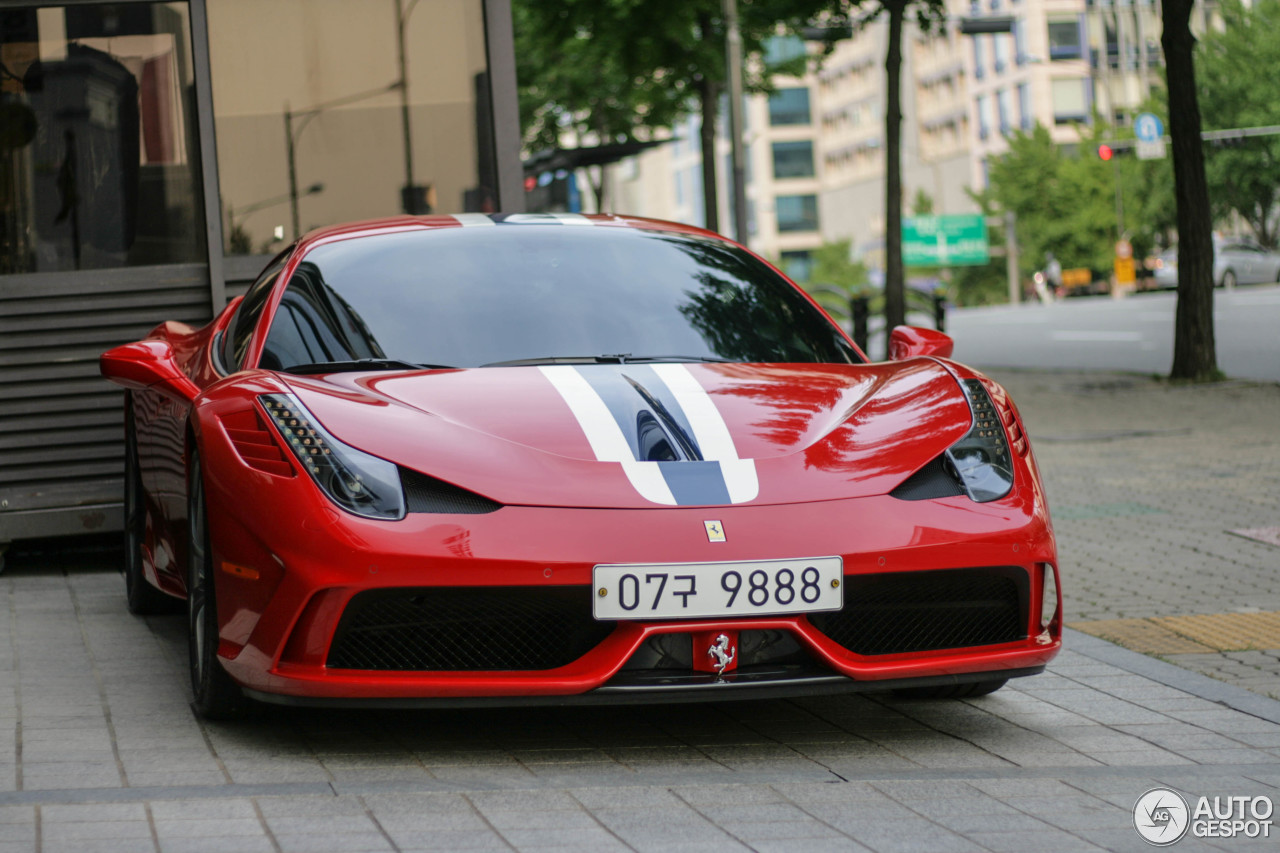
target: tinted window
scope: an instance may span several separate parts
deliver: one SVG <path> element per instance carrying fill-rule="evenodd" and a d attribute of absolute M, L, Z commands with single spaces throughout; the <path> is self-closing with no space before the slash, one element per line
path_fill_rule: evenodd
<path fill-rule="evenodd" d="M 0 3 L 0 274 L 68 271 L 202 262 L 206 255 L 190 20 L 187 2 L 47 5 L 33 2 L 26 8 Z M 279 114 L 271 128 L 278 133 Z"/>
<path fill-rule="evenodd" d="M 817 200 L 815 195 L 797 195 L 795 196 L 778 196 L 775 200 L 778 230 L 782 232 L 801 231 L 812 231 L 818 229 L 818 215 Z"/>
<path fill-rule="evenodd" d="M 263 365 L 272 367 L 370 357 L 397 359 L 416 363 L 475 366 L 520 359 L 608 355 L 709 357 L 752 362 L 857 362 L 859 358 L 835 328 L 784 279 L 753 256 L 721 241 L 627 228 L 505 224 L 494 227 L 453 228 L 376 236 L 323 245 L 310 252 L 292 280 L 272 325 Z"/>
<path fill-rule="evenodd" d="M 270 294 L 274 283 L 287 259 L 287 253 L 276 258 L 258 278 L 245 295 L 234 316 L 228 325 L 223 341 L 222 356 L 224 366 L 231 371 L 239 370 L 243 364 L 254 328 Z"/>
<path fill-rule="evenodd" d="M 774 175 L 775 179 L 814 177 L 813 141 L 792 141 L 776 142 L 772 144 L 774 167 Z"/>
<path fill-rule="evenodd" d="M 785 88 L 777 91 L 770 96 L 769 101 L 770 124 L 775 126 L 782 125 L 806 125 L 810 123 L 810 107 L 809 90 L 805 88 Z"/>

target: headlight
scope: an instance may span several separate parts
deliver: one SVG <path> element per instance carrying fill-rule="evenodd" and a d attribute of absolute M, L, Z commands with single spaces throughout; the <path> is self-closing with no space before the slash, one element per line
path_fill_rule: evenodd
<path fill-rule="evenodd" d="M 951 470 L 974 502 L 986 502 L 1002 498 L 1010 492 L 1013 484 L 1013 474 L 1007 437 L 1000 415 L 982 382 L 977 379 L 967 379 L 960 382 L 972 412 L 973 424 L 968 434 L 946 452 Z"/>
<path fill-rule="evenodd" d="M 378 519 L 399 520 L 405 516 L 405 502 L 398 469 L 394 464 L 345 444 L 328 433 L 314 416 L 292 395 L 275 394 L 258 397 L 267 413 L 285 440 L 290 450 L 328 497 L 345 510 L 360 516 Z"/>

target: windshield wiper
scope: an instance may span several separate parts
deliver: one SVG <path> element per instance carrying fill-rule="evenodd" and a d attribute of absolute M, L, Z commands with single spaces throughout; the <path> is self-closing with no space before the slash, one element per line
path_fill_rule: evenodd
<path fill-rule="evenodd" d="M 383 370 L 407 370 L 454 369 L 451 365 L 424 364 L 389 358 L 362 358 L 348 361 L 323 362 L 295 365 L 284 368 L 284 372 L 303 375 L 324 373 Z"/>
<path fill-rule="evenodd" d="M 660 355 L 638 356 L 626 355 L 624 363 L 684 362 L 725 363 L 737 363 L 736 360 L 714 356 L 672 355 Z"/>
<path fill-rule="evenodd" d="M 731 363 L 735 360 L 711 356 L 669 355 L 634 356 L 628 353 L 587 356 L 551 356 L 493 362 L 480 365 L 484 367 L 542 365 L 567 364 L 621 364 L 667 362 L 702 362 Z"/>

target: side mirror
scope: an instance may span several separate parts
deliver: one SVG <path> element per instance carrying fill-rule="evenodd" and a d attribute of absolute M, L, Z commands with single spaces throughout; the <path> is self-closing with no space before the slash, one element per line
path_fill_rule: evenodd
<path fill-rule="evenodd" d="M 932 329 L 909 326 L 898 326 L 891 331 L 889 345 L 889 356 L 891 360 L 902 360 L 908 358 L 922 356 L 936 356 L 946 358 L 951 356 L 954 346 L 954 341 L 950 336 Z"/>
<path fill-rule="evenodd" d="M 197 390 L 188 377 L 179 370 L 173 359 L 172 347 L 167 341 L 147 340 L 118 346 L 100 355 L 100 371 L 103 376 L 114 383 L 130 389 L 139 390 L 165 384 L 169 390 L 189 399 L 194 398 Z"/>

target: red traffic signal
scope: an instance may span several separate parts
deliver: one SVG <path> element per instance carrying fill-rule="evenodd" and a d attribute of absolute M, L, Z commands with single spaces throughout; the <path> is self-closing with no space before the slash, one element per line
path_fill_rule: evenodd
<path fill-rule="evenodd" d="M 1112 147 L 1106 144 L 1102 144 L 1098 146 L 1097 152 L 1100 159 L 1104 161 L 1110 161 L 1114 154 Z"/>

